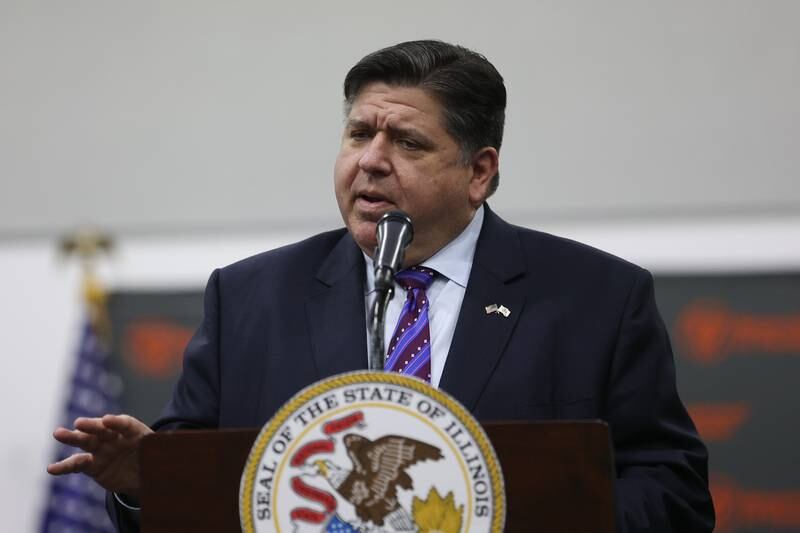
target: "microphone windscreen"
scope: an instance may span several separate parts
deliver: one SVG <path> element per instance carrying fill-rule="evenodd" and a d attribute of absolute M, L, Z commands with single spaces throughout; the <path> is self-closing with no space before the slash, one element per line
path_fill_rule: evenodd
<path fill-rule="evenodd" d="M 394 210 L 383 215 L 377 224 L 377 245 L 374 257 L 374 266 L 376 273 L 380 270 L 389 270 L 392 277 L 402 265 L 406 249 L 413 239 L 413 227 L 410 217 L 402 211 Z"/>

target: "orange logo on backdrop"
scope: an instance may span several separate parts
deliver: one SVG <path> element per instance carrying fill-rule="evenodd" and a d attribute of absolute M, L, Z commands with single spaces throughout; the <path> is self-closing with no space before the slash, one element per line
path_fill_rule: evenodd
<path fill-rule="evenodd" d="M 128 366 L 140 374 L 156 378 L 166 378 L 175 374 L 181 367 L 183 352 L 192 335 L 192 330 L 167 320 L 159 319 L 146 319 L 136 321 L 126 327 L 123 342 L 123 356 Z"/>
<path fill-rule="evenodd" d="M 687 405 L 687 409 L 701 437 L 707 441 L 725 441 L 730 439 L 733 435 L 750 417 L 751 409 L 749 404 L 742 402 L 735 403 L 696 403 Z"/>
<path fill-rule="evenodd" d="M 762 528 L 773 529 L 800 528 L 800 491 L 788 491 L 772 490 L 766 491 L 745 489 L 737 485 L 731 480 L 724 477 L 716 476 L 711 479 L 711 490 L 716 513 L 716 525 L 715 532 L 720 533 L 731 533 L 740 528 Z"/>
<path fill-rule="evenodd" d="M 687 356 L 703 364 L 717 363 L 735 353 L 752 351 L 768 353 L 800 353 L 800 314 L 774 315 L 760 315 L 732 312 L 720 303 L 708 302 L 696 302 L 683 309 L 677 318 L 675 330 Z"/>

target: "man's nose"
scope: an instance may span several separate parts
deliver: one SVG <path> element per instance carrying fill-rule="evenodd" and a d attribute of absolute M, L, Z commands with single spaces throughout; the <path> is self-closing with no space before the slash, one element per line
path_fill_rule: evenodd
<path fill-rule="evenodd" d="M 389 157 L 389 152 L 391 147 L 389 139 L 382 131 L 373 137 L 365 148 L 359 160 L 359 168 L 367 174 L 379 176 L 388 175 L 391 171 L 391 165 Z"/>

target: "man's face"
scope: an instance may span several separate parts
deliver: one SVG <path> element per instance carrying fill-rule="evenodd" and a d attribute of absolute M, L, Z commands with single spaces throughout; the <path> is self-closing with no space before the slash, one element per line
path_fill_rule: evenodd
<path fill-rule="evenodd" d="M 463 163 L 458 144 L 445 130 L 439 102 L 418 88 L 392 86 L 375 82 L 364 87 L 354 102 L 348 117 L 335 167 L 335 189 L 338 205 L 346 225 L 361 249 L 371 256 L 376 245 L 376 223 L 383 214 L 394 209 L 404 210 L 411 218 L 414 226 L 414 239 L 406 254 L 406 265 L 416 264 L 428 258 L 461 232 L 485 197 L 488 180 L 475 180 L 475 165 Z"/>

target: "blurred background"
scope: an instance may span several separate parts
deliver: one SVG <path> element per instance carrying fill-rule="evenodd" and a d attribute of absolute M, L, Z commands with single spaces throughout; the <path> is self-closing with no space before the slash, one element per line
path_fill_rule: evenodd
<path fill-rule="evenodd" d="M 679 387 L 710 450 L 719 532 L 800 531 L 800 470 L 795 456 L 799 447 L 800 293 L 800 2 L 775 0 L 681 1 L 385 2 L 145 1 L 134 2 L 0 0 L 0 334 L 4 361 L 0 375 L 0 413 L 5 426 L 0 439 L 0 530 L 37 532 L 46 522 L 53 531 L 103 530 L 98 516 L 83 516 L 66 497 L 86 489 L 80 482 L 52 487 L 44 468 L 58 452 L 50 432 L 81 409 L 121 407 L 151 421 L 179 366 L 182 348 L 200 318 L 203 283 L 213 268 L 341 224 L 332 191 L 332 169 L 342 125 L 342 82 L 347 69 L 366 53 L 400 41 L 436 37 L 482 51 L 504 76 L 509 94 L 506 135 L 501 155 L 501 186 L 490 205 L 507 220 L 583 241 L 645 266 L 655 274 L 660 306 L 675 346 Z M 81 261 L 64 253 L 64 237 L 91 227 L 109 236 L 114 248 L 94 261 L 97 286 L 90 287 L 91 306 L 83 302 Z M 94 344 L 84 329 L 93 311 L 104 308 L 109 344 Z M 45 509 L 73 513 L 61 522 Z"/>

